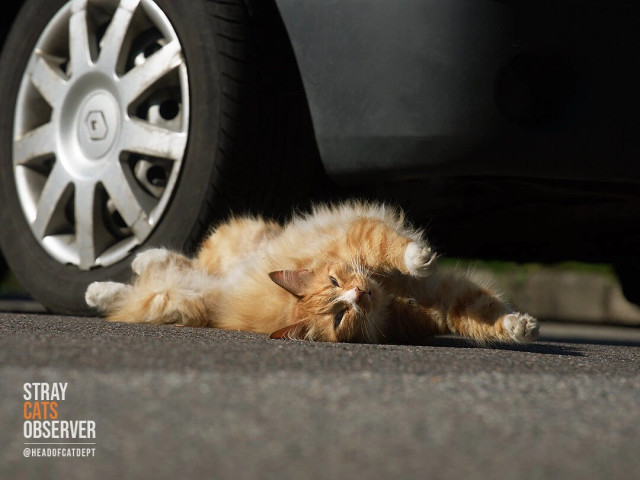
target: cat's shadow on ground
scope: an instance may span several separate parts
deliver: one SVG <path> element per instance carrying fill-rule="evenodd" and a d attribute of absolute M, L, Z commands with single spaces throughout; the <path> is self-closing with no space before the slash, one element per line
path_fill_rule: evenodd
<path fill-rule="evenodd" d="M 481 348 L 499 350 L 504 350 L 524 352 L 540 354 L 574 356 L 585 356 L 585 354 L 575 347 L 564 345 L 558 345 L 548 342 L 543 343 L 515 344 L 496 342 L 479 343 L 472 340 L 462 338 L 445 336 L 443 337 L 435 337 L 424 344 L 426 346 L 458 348 Z"/>

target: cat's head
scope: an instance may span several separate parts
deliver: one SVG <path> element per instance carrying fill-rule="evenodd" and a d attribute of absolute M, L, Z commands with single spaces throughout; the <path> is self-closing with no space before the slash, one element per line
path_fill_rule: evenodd
<path fill-rule="evenodd" d="M 368 272 L 356 265 L 346 264 L 331 264 L 312 270 L 288 270 L 272 272 L 268 275 L 278 285 L 298 298 L 291 324 L 271 334 L 271 338 L 286 338 L 333 342 L 379 343 L 384 335 L 384 312 L 387 300 L 380 286 L 373 280 Z"/>

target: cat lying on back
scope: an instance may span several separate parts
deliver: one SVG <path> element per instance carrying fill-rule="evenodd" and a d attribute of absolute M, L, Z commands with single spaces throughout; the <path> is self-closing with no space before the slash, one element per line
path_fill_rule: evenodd
<path fill-rule="evenodd" d="M 336 342 L 397 343 L 419 344 L 436 334 L 456 334 L 479 341 L 531 341 L 538 336 L 538 322 L 531 316 L 513 311 L 490 290 L 473 282 L 465 276 L 439 272 L 433 264 L 436 256 L 421 233 L 408 225 L 402 212 L 383 205 L 349 203 L 336 206 L 316 208 L 312 214 L 295 218 L 284 226 L 258 218 L 235 218 L 215 229 L 205 241 L 194 259 L 163 249 L 151 249 L 138 254 L 131 265 L 136 277 L 132 285 L 112 282 L 95 282 L 86 291 L 87 304 L 108 315 L 110 321 L 222 328 L 270 334 L 272 338 L 286 338 Z"/>

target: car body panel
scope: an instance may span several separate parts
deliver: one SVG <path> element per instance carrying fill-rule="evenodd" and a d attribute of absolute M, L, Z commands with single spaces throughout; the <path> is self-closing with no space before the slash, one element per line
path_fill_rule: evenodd
<path fill-rule="evenodd" d="M 640 181 L 639 142 L 640 125 L 636 111 L 640 102 L 640 58 L 637 54 L 640 38 L 638 5 L 624 1 L 612 2 L 455 0 L 354 1 L 320 2 L 309 0 L 276 0 L 291 40 L 305 87 L 322 161 L 329 175 L 342 182 L 362 182 L 372 177 L 388 179 L 440 175 L 494 175 L 616 181 Z"/>

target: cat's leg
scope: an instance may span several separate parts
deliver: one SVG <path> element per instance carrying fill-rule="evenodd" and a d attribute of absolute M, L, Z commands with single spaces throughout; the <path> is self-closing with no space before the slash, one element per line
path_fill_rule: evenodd
<path fill-rule="evenodd" d="M 130 293 L 133 287 L 131 285 L 115 282 L 94 282 L 89 285 L 85 294 L 85 300 L 87 304 L 102 313 L 106 312 L 120 304 L 128 293 Z"/>
<path fill-rule="evenodd" d="M 183 255 L 176 252 L 160 248 L 154 248 L 138 253 L 132 262 L 131 267 L 134 273 L 138 275 L 142 275 L 146 271 L 153 269 L 165 269 L 171 266 L 179 268 L 190 268 L 192 265 L 192 261 Z"/>
<path fill-rule="evenodd" d="M 423 276 L 428 274 L 437 255 L 428 244 L 422 242 L 412 241 L 405 248 L 403 258 L 404 264 L 410 274 L 414 276 Z"/>
<path fill-rule="evenodd" d="M 414 276 L 423 276 L 428 274 L 437 256 L 426 240 L 420 234 L 402 234 L 383 221 L 375 218 L 362 218 L 352 223 L 347 232 L 345 244 L 348 250 L 348 255 L 353 256 L 364 262 L 367 269 L 377 273 L 387 274 L 397 272 Z"/>
<path fill-rule="evenodd" d="M 169 325 L 199 327 L 211 326 L 209 322 L 210 318 L 205 300 L 201 295 L 184 289 L 166 289 L 152 290 L 141 289 L 132 294 L 114 310 L 107 315 L 107 321 L 127 323 L 145 323 L 157 325 Z"/>
<path fill-rule="evenodd" d="M 503 341 L 526 342 L 536 340 L 539 329 L 538 320 L 527 314 L 514 311 L 495 293 L 488 288 L 480 285 L 463 275 L 436 273 L 427 279 L 415 280 L 421 284 L 414 288 L 414 294 L 418 303 L 429 310 L 432 317 L 442 332 L 451 333 L 479 341 Z"/>
<path fill-rule="evenodd" d="M 525 313 L 514 312 L 506 315 L 502 318 L 502 326 L 512 339 L 517 342 L 524 341 L 531 341 L 537 339 L 539 332 L 539 325 L 537 319 Z"/>
<path fill-rule="evenodd" d="M 174 265 L 170 265 L 166 268 L 156 271 L 151 267 L 144 270 L 120 301 L 106 309 L 108 321 L 130 323 L 169 324 L 183 326 L 200 327 L 213 326 L 214 310 L 218 301 L 216 284 L 217 280 L 200 270 L 179 268 Z"/>
<path fill-rule="evenodd" d="M 88 305 L 93 307 L 106 316 L 108 321 L 132 323 L 170 324 L 199 327 L 212 325 L 212 312 L 216 300 L 216 280 L 204 272 L 191 267 L 191 261 L 182 255 L 162 249 L 153 249 L 140 253 L 134 260 L 132 268 L 138 275 L 132 285 L 113 282 L 95 282 L 90 284 L 85 294 L 85 299 Z"/>

